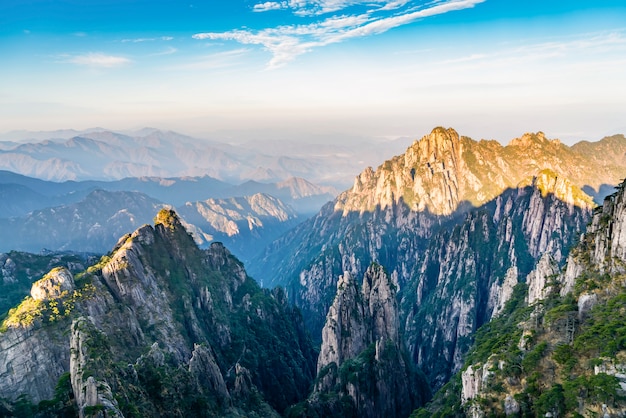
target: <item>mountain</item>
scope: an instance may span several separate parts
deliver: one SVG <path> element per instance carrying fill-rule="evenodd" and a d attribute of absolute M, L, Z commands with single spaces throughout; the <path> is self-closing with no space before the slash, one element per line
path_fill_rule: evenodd
<path fill-rule="evenodd" d="M 213 240 L 221 240 L 243 259 L 248 260 L 269 242 L 288 230 L 336 195 L 335 188 L 315 185 L 303 179 L 293 178 L 277 183 L 266 183 L 249 182 L 236 186 L 208 177 L 161 178 L 156 177 L 128 178 L 112 182 L 90 181 L 77 182 L 69 181 L 60 183 L 41 180 L 6 171 L 0 171 L 0 198 L 0 251 L 16 250 L 38 252 L 44 248 L 54 251 L 70 250 L 103 253 L 113 246 L 119 236 L 133 230 L 142 224 L 151 222 L 154 212 L 165 205 L 177 207 L 186 219 L 187 227 L 192 228 L 199 244 L 204 246 Z M 261 197 L 261 191 L 273 194 Z"/>
<path fill-rule="evenodd" d="M 202 246 L 214 241 L 224 242 L 244 261 L 257 254 L 259 250 L 294 226 L 301 222 L 296 212 L 277 198 L 264 194 L 257 193 L 251 196 L 222 199 L 209 199 L 197 202 L 189 202 L 177 209 L 177 213 L 183 218 L 194 237 L 198 245 Z"/>
<path fill-rule="evenodd" d="M 45 248 L 49 250 L 58 251 L 70 250 L 95 253 L 103 253 L 115 243 L 119 237 L 150 221 L 151 215 L 162 208 L 163 204 L 143 194 L 132 192 L 109 192 L 101 190 L 95 190 L 77 203 L 35 210 L 26 216 L 0 220 L 1 251 L 16 250 L 38 252 Z"/>
<path fill-rule="evenodd" d="M 514 416 L 622 416 L 626 413 L 626 293 L 624 280 L 626 256 L 624 233 L 626 226 L 626 197 L 623 183 L 616 193 L 606 198 L 603 205 L 595 210 L 589 227 L 577 246 L 570 253 L 566 266 L 561 270 L 551 270 L 547 264 L 537 265 L 537 275 L 531 281 L 517 285 L 503 315 L 478 330 L 475 344 L 472 348 L 463 368 L 426 408 L 415 413 L 416 417 L 461 416 L 479 417 L 488 414 Z M 540 289 L 539 298 L 533 289 Z"/>
<path fill-rule="evenodd" d="M 204 200 L 210 198 L 224 198 L 250 196 L 259 193 L 269 194 L 292 206 L 299 214 L 307 216 L 317 212 L 321 206 L 334 198 L 339 193 L 334 187 L 317 185 L 301 178 L 291 178 L 275 183 L 263 183 L 250 181 L 237 185 L 224 182 L 208 176 L 196 177 L 131 177 L 113 181 L 76 181 L 55 182 L 42 180 L 7 171 L 0 170 L 0 192 L 11 198 L 9 202 L 2 202 L 7 211 L 2 213 L 2 217 L 19 216 L 24 215 L 33 210 L 59 205 L 75 203 L 96 189 L 111 191 L 130 191 L 143 193 L 153 198 L 174 206 L 179 206 L 189 202 Z"/>
<path fill-rule="evenodd" d="M 231 196 L 249 196 L 258 193 L 264 193 L 275 197 L 289 204 L 299 213 L 306 216 L 314 214 L 326 203 L 332 200 L 337 196 L 338 192 L 334 187 L 316 185 L 302 178 L 291 177 L 286 180 L 275 183 L 261 183 L 251 180 L 237 186 L 230 191 Z"/>
<path fill-rule="evenodd" d="M 109 131 L 102 129 L 91 129 L 84 131 L 64 131 L 27 133 L 19 132 L 2 136 L 8 140 L 0 143 L 0 169 L 48 180 L 60 181 L 71 180 L 116 180 L 128 177 L 197 177 L 208 176 L 230 183 L 239 183 L 250 180 L 272 183 L 281 182 L 293 177 L 306 178 L 313 182 L 342 188 L 349 184 L 352 177 L 366 163 L 377 160 L 381 151 L 399 147 L 395 142 L 359 138 L 346 143 L 346 138 L 339 142 L 336 138 L 310 139 L 304 139 L 296 136 L 286 141 L 257 138 L 243 144 L 235 144 L 229 134 L 222 140 L 194 138 L 174 132 L 148 129 L 124 133 Z"/>
<path fill-rule="evenodd" d="M 199 250 L 174 211 L 160 210 L 153 227 L 146 225 L 121 238 L 110 255 L 77 276 L 62 268 L 54 269 L 33 285 L 30 296 L 4 318 L 0 347 L 0 379 L 0 413 L 23 411 L 42 414 L 161 415 L 165 413 L 270 416 L 279 412 L 291 417 L 344 416 L 405 416 L 428 400 L 432 389 L 438 393 L 430 404 L 414 413 L 419 416 L 490 415 L 559 416 L 589 411 L 593 414 L 622 414 L 623 335 L 622 298 L 625 245 L 621 217 L 626 205 L 623 190 L 609 196 L 600 210 L 585 189 L 600 197 L 622 169 L 618 156 L 602 160 L 597 153 L 621 152 L 619 135 L 576 150 L 539 134 L 527 134 L 505 146 L 493 141 L 475 141 L 439 127 L 398 156 L 360 174 L 351 188 L 323 207 L 318 214 L 294 227 L 250 261 L 249 271 L 260 283 L 285 286 L 272 291 L 260 289 L 220 243 Z M 288 208 L 266 194 L 243 199 L 208 199 L 184 206 L 206 229 L 220 227 L 225 232 L 255 230 L 262 216 L 290 220 Z M 321 347 L 316 362 L 315 342 Z"/>
<path fill-rule="evenodd" d="M 516 284 L 525 280 L 546 253 L 558 268 L 565 263 L 571 245 L 577 241 L 591 214 L 594 202 L 580 187 L 617 183 L 612 174 L 618 170 L 609 161 L 603 168 L 586 165 L 585 158 L 559 142 L 546 139 L 543 134 L 527 134 L 505 147 L 494 141 L 476 141 L 460 136 L 452 129 L 435 128 L 432 133 L 417 141 L 403 154 L 383 163 L 377 170 L 366 169 L 356 179 L 353 187 L 322 208 L 320 212 L 271 244 L 264 253 L 250 263 L 250 273 L 265 284 L 285 286 L 291 301 L 302 309 L 306 323 L 314 338 L 320 341 L 327 311 L 332 305 L 337 289 L 337 279 L 347 271 L 354 277 L 362 276 L 372 261 L 385 267 L 399 288 L 401 333 L 414 364 L 422 369 L 434 389 L 441 387 L 462 365 L 477 329 L 501 313 Z"/>
<path fill-rule="evenodd" d="M 147 223 L 151 223 L 155 212 L 168 205 L 139 192 L 94 190 L 78 202 L 74 203 L 35 210 L 25 215 L 0 220 L 0 251 L 14 250 L 36 252 L 46 249 L 50 251 L 76 251 L 103 254 L 116 243 L 119 237 Z M 185 225 L 193 235 L 198 245 L 206 247 L 213 241 L 225 242 L 242 259 L 249 259 L 268 243 L 302 221 L 296 212 L 277 198 L 262 194 L 250 196 L 225 199 L 211 199 L 195 202 L 189 202 L 177 208 Z M 8 202 L 16 202 L 12 195 Z"/>
<path fill-rule="evenodd" d="M 0 397 L 5 398 L 0 407 L 4 414 L 58 416 L 226 416 L 271 417 L 304 398 L 315 373 L 315 353 L 306 333 L 299 313 L 288 305 L 283 290 L 262 290 L 246 273 L 241 264 L 220 243 L 200 251 L 173 211 L 163 210 L 157 214 L 154 226 L 146 225 L 121 238 L 111 253 L 81 273 L 73 275 L 65 268 L 55 268 L 32 285 L 31 293 L 3 322 L 0 334 Z"/>
<path fill-rule="evenodd" d="M 399 314 L 396 292 L 397 287 L 381 266 L 373 264 L 367 269 L 361 285 L 347 272 L 339 278 L 336 296 L 328 312 L 322 333 L 323 339 L 317 363 L 317 377 L 313 392 L 306 401 L 289 410 L 289 416 L 359 417 L 406 417 L 416 405 L 423 404 L 430 396 L 428 385 L 424 378 L 413 370 L 401 341 L 399 333 Z"/>

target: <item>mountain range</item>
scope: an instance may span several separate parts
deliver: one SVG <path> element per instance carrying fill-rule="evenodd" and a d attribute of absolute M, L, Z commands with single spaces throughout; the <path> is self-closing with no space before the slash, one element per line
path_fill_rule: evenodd
<path fill-rule="evenodd" d="M 309 219 L 298 223 L 288 207 L 271 195 L 202 199 L 170 210 L 142 195 L 147 210 L 159 211 L 153 223 L 121 236 L 109 254 L 82 271 L 59 257 L 53 269 L 32 285 L 29 295 L 4 316 L 0 338 L 0 412 L 6 415 L 153 416 L 157 415 L 330 417 L 427 416 L 623 416 L 626 412 L 624 285 L 626 201 L 622 179 L 626 170 L 626 138 L 619 135 L 569 147 L 540 133 L 526 134 L 504 146 L 494 141 L 474 141 L 450 129 L 436 128 L 399 155 L 358 174 L 353 185 Z M 262 223 L 272 230 L 271 219 L 296 225 L 246 262 L 251 276 L 268 289 L 261 289 L 223 245 L 214 243 L 204 250 L 197 246 L 198 237 L 215 237 L 218 226 L 224 238 L 247 227 L 251 234 L 239 234 L 243 243 L 259 239 L 250 226 Z M 103 199 L 115 193 L 131 198 L 128 192 L 93 191 Z M 20 253 L 5 256 L 4 268 L 16 270 L 8 260 Z"/>
<path fill-rule="evenodd" d="M 450 129 L 437 128 L 414 144 L 403 154 L 385 162 L 375 170 L 368 168 L 357 177 L 352 188 L 342 193 L 319 212 L 268 246 L 265 252 L 248 264 L 251 275 L 266 285 L 285 287 L 291 301 L 301 308 L 313 338 L 319 341 L 326 315 L 336 293 L 337 278 L 347 272 L 356 277 L 362 276 L 372 262 L 385 266 L 399 289 L 398 296 L 401 301 L 400 324 L 413 360 L 425 373 L 434 389 L 441 387 L 463 364 L 464 356 L 471 345 L 473 333 L 501 309 L 516 283 L 525 281 L 541 257 L 547 254 L 559 269 L 564 264 L 569 250 L 584 229 L 595 203 L 583 190 L 595 191 L 598 198 L 613 184 L 619 184 L 619 173 L 626 170 L 619 162 L 626 149 L 626 138 L 617 135 L 586 146 L 584 153 L 541 134 L 527 134 L 504 147 L 494 141 L 474 141 Z M 608 143 L 615 147 L 615 158 L 601 159 Z"/>
<path fill-rule="evenodd" d="M 250 180 L 265 182 L 281 182 L 293 177 L 305 178 L 312 182 L 342 188 L 349 184 L 355 172 L 359 171 L 364 164 L 375 162 L 383 152 L 395 151 L 400 152 L 407 140 L 387 141 L 359 138 L 339 144 L 327 138 L 316 138 L 298 142 L 298 146 L 293 147 L 293 140 L 267 139 L 258 138 L 241 144 L 233 143 L 229 137 L 222 139 L 200 139 L 169 131 L 146 128 L 133 132 L 122 133 L 96 128 L 83 131 L 15 132 L 3 135 L 4 141 L 0 142 L 0 169 L 46 180 L 60 181 L 73 180 L 118 180 L 129 177 L 197 177 L 208 176 L 230 183 L 236 184 Z"/>
<path fill-rule="evenodd" d="M 24 176 L 12 172 L 0 171 L 0 194 L 5 197 L 0 202 L 0 251 L 15 250 L 37 252 L 42 250 L 105 253 L 115 244 L 120 236 L 152 220 L 155 213 L 164 206 L 177 207 L 200 245 L 206 245 L 215 240 L 223 241 L 241 258 L 247 260 L 267 244 L 305 218 L 335 196 L 336 192 L 332 187 L 315 185 L 303 179 L 293 178 L 277 183 L 262 183 L 250 181 L 235 186 L 209 177 L 163 178 L 128 178 L 116 181 L 53 182 Z"/>

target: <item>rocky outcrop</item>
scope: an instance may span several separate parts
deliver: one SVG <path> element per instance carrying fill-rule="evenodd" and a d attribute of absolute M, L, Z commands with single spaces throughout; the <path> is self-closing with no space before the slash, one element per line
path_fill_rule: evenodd
<path fill-rule="evenodd" d="M 221 403 L 230 404 L 230 395 L 224 381 L 222 373 L 216 361 L 214 356 L 208 347 L 195 344 L 192 356 L 189 362 L 189 370 L 192 376 L 196 379 L 197 385 L 201 390 L 206 390 L 210 393 L 216 394 Z"/>
<path fill-rule="evenodd" d="M 503 281 L 501 285 L 497 282 L 493 283 L 490 289 L 488 301 L 489 306 L 492 310 L 492 318 L 498 316 L 504 309 L 505 305 L 512 296 L 515 286 L 519 283 L 518 276 L 517 266 L 515 266 L 509 268 L 506 273 Z"/>
<path fill-rule="evenodd" d="M 64 295 L 70 294 L 75 288 L 74 280 L 72 274 L 65 268 L 56 268 L 51 271 L 41 279 L 33 284 L 31 291 L 31 296 L 34 300 L 41 301 L 49 300 L 58 298 Z"/>
<path fill-rule="evenodd" d="M 405 362 L 399 338 L 399 328 L 398 307 L 396 299 L 396 287 L 380 265 L 371 265 L 366 271 L 362 284 L 358 285 L 350 273 L 346 272 L 338 281 L 338 292 L 327 316 L 317 368 L 318 376 L 314 391 L 308 402 L 308 407 L 314 410 L 323 410 L 324 399 L 334 399 L 346 396 L 351 400 L 353 411 L 356 416 L 370 417 L 389 416 L 400 417 L 407 416 L 416 405 L 424 401 L 424 384 L 418 385 L 410 366 Z"/>
<path fill-rule="evenodd" d="M 559 272 L 558 266 L 550 254 L 546 253 L 540 258 L 532 272 L 527 275 L 526 280 L 528 287 L 527 303 L 531 305 L 538 301 L 545 299 L 551 290 L 551 285 L 550 280 L 555 280 Z"/>
<path fill-rule="evenodd" d="M 100 350 L 107 350 L 102 346 L 105 336 L 99 335 L 99 331 L 85 318 L 81 317 L 74 321 L 71 326 L 70 349 L 70 373 L 72 386 L 80 418 L 88 416 L 101 418 L 110 417 L 123 417 L 109 385 L 105 380 L 96 378 L 93 374 L 103 371 L 97 369 L 99 362 L 92 358 L 93 354 L 102 355 Z"/>

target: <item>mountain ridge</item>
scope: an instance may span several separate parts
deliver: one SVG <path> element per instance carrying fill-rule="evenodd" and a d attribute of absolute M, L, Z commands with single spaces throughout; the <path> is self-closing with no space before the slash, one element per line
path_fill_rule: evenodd
<path fill-rule="evenodd" d="M 100 410 L 108 416 L 122 413 L 126 416 L 159 415 L 164 413 L 234 415 L 246 412 L 254 416 L 273 416 L 305 396 L 315 368 L 313 348 L 304 330 L 298 312 L 289 307 L 281 290 L 262 290 L 246 273 L 242 264 L 219 243 L 200 251 L 173 211 L 163 210 L 156 215 L 154 226 L 146 225 L 121 238 L 109 256 L 74 277 L 64 268 L 55 269 L 34 284 L 30 295 L 4 321 L 0 336 L 0 397 L 14 401 L 24 393 L 30 401 L 52 400 L 38 404 L 52 415 L 70 407 L 81 417 Z M 54 391 L 56 383 L 71 381 L 70 388 Z M 74 400 L 64 398 L 74 392 Z M 42 373 L 31 373 L 27 370 L 38 370 Z"/>

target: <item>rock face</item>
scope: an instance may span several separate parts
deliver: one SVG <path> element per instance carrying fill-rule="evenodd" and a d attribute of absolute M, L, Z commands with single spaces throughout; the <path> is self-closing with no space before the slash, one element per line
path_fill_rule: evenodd
<path fill-rule="evenodd" d="M 398 307 L 396 299 L 396 286 L 380 265 L 371 265 L 366 272 L 360 287 L 348 271 L 339 278 L 337 295 L 329 310 L 323 332 L 323 339 L 317 366 L 318 376 L 314 391 L 306 405 L 311 411 L 332 411 L 332 416 L 343 416 L 378 417 L 382 416 L 405 417 L 427 397 L 425 384 L 419 380 L 406 362 L 398 332 L 399 328 Z M 350 405 L 327 407 L 336 400 L 347 397 L 350 401 Z"/>
<path fill-rule="evenodd" d="M 99 331 L 83 317 L 74 320 L 71 327 L 70 348 L 70 373 L 73 392 L 75 396 L 80 418 L 87 416 L 106 417 L 123 417 L 117 403 L 107 382 L 102 380 L 96 380 L 93 375 L 93 367 L 99 365 L 90 356 L 90 352 L 102 336 L 96 335 Z M 97 413 L 93 414 L 94 409 Z"/>
<path fill-rule="evenodd" d="M 290 207 L 277 198 L 262 193 L 258 193 L 251 196 L 222 199 L 209 199 L 197 202 L 188 202 L 179 208 L 178 212 L 190 226 L 189 229 L 198 245 L 202 246 L 212 241 L 228 243 L 228 247 L 236 254 L 245 260 L 256 254 L 259 248 L 263 247 L 299 223 L 298 214 Z"/>
<path fill-rule="evenodd" d="M 70 372 L 76 406 L 81 416 L 137 416 L 213 414 L 217 415 L 257 413 L 270 417 L 305 398 L 315 373 L 315 353 L 306 333 L 299 312 L 287 305 L 283 290 L 264 291 L 247 275 L 241 264 L 219 243 L 206 250 L 198 249 L 174 212 L 163 210 L 155 217 L 155 227 L 147 225 L 121 239 L 110 255 L 82 273 L 71 295 L 50 291 L 67 285 L 69 276 L 62 270 L 54 271 L 36 286 L 45 297 L 42 301 L 29 298 L 3 323 L 7 330 L 0 333 L 0 398 L 14 400 L 22 394 L 34 402 L 53 398 L 55 385 L 63 373 Z M 30 318 L 35 318 L 27 325 L 18 325 Z"/>
<path fill-rule="evenodd" d="M 51 271 L 40 280 L 33 284 L 31 291 L 31 297 L 37 301 L 42 301 L 56 299 L 72 292 L 75 287 L 73 276 L 66 268 L 58 268 Z"/>
<path fill-rule="evenodd" d="M 549 282 L 550 278 L 556 279 L 556 277 L 559 273 L 558 265 L 550 255 L 548 252 L 540 258 L 532 272 L 528 274 L 526 281 L 528 288 L 528 293 L 527 300 L 529 305 L 531 305 L 538 301 L 543 300 L 549 294 L 550 290 Z"/>
<path fill-rule="evenodd" d="M 626 218 L 625 190 L 623 182 L 615 194 L 606 198 L 603 207 L 595 209 L 590 226 L 570 253 L 565 266 L 560 273 L 553 256 L 547 253 L 540 258 L 527 278 L 528 292 L 515 291 L 507 308 L 507 315 L 495 318 L 476 333 L 475 345 L 470 351 L 463 371 L 446 390 L 441 390 L 427 409 L 418 412 L 417 416 L 444 414 L 474 416 L 579 416 L 584 414 L 596 416 L 625 416 L 626 402 L 623 396 L 626 385 L 625 361 L 626 357 L 626 308 L 626 282 L 624 278 L 626 254 L 621 251 L 621 226 Z"/>

